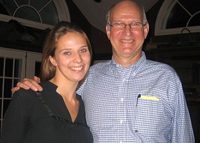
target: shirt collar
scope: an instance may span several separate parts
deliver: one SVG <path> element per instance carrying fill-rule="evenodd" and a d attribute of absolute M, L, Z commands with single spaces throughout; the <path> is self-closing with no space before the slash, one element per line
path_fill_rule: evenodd
<path fill-rule="evenodd" d="M 136 69 L 140 69 L 140 68 L 146 61 L 146 56 L 144 52 L 142 50 L 142 55 L 139 60 L 135 63 L 129 66 L 131 68 Z M 111 63 L 111 68 L 115 70 L 117 68 L 122 68 L 122 65 L 115 62 L 114 58 L 112 56 Z"/>

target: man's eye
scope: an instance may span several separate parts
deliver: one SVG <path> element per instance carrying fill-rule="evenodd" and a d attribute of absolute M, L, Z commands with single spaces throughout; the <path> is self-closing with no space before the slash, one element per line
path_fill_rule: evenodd
<path fill-rule="evenodd" d="M 115 23 L 115 25 L 119 27 L 123 27 L 125 25 L 122 23 Z"/>
<path fill-rule="evenodd" d="M 135 22 L 130 25 L 134 26 L 140 26 L 140 23 Z"/>
<path fill-rule="evenodd" d="M 67 55 L 71 55 L 71 52 L 65 52 L 62 54 Z"/>

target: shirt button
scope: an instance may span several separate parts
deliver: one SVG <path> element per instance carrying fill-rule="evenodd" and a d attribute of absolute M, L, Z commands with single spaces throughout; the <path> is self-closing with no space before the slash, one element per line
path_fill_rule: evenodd
<path fill-rule="evenodd" d="M 123 143 L 121 140 L 120 143 Z"/>
<path fill-rule="evenodd" d="M 124 98 L 121 98 L 120 101 L 123 102 L 124 102 Z"/>
<path fill-rule="evenodd" d="M 125 77 L 122 81 L 124 83 L 126 81 Z"/>
<path fill-rule="evenodd" d="M 123 124 L 123 120 L 121 118 L 120 120 L 120 124 Z"/>

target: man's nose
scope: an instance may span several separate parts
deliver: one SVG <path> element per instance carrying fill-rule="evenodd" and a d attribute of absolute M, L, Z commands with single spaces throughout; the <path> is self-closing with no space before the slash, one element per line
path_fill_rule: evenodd
<path fill-rule="evenodd" d="M 130 35 L 131 31 L 131 25 L 127 24 L 127 26 L 126 24 L 124 30 L 126 34 L 126 35 Z"/>

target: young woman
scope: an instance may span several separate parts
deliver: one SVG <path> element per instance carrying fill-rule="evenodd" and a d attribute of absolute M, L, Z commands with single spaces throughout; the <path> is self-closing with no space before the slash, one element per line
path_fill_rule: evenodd
<path fill-rule="evenodd" d="M 80 96 L 76 94 L 76 90 L 81 81 L 84 79 L 89 68 L 91 60 L 91 45 L 85 33 L 77 26 L 67 22 L 60 22 L 51 30 L 46 40 L 43 51 L 42 64 L 42 81 L 41 85 L 43 88 L 43 92 L 35 92 L 32 90 L 28 90 L 20 89 L 19 91 L 15 92 L 12 100 L 5 114 L 2 133 L 2 143 L 92 143 L 93 141 L 92 135 L 86 123 L 85 116 L 85 111 L 83 102 Z"/>

